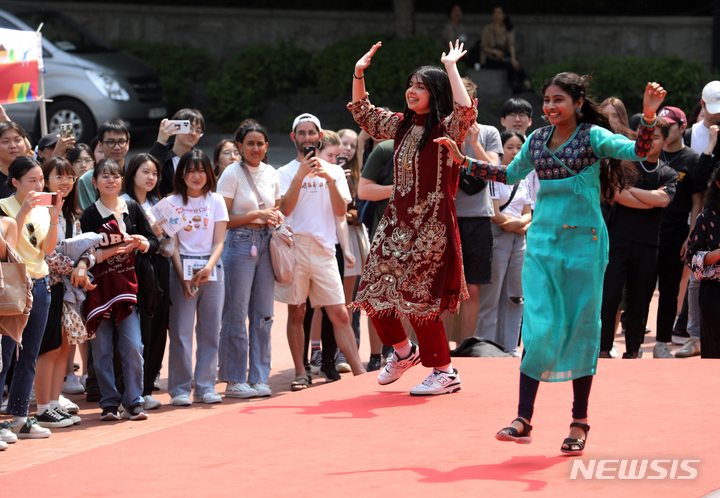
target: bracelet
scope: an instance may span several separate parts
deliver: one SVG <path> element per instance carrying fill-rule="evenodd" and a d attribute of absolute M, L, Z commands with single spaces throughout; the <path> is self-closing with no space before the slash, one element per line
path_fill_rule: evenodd
<path fill-rule="evenodd" d="M 353 71 L 353 76 L 354 78 L 359 80 L 364 78 L 364 75 L 360 77 L 357 77 Z"/>
<path fill-rule="evenodd" d="M 56 227 L 58 224 L 58 222 L 57 222 L 54 224 L 51 223 L 49 226 L 51 228 Z"/>
<path fill-rule="evenodd" d="M 648 128 L 652 128 L 656 125 L 657 121 L 657 114 L 654 114 L 652 124 L 649 124 L 646 120 L 644 114 L 641 117 L 641 122 L 644 126 Z"/>
<path fill-rule="evenodd" d="M 335 182 L 337 181 L 333 179 L 332 181 L 326 181 L 327 186 L 328 185 L 337 183 Z"/>

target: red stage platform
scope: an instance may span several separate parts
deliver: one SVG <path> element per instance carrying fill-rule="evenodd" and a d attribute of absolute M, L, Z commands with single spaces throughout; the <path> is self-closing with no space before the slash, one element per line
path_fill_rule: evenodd
<path fill-rule="evenodd" d="M 637 361 L 601 360 L 590 399 L 588 448 L 582 457 L 568 458 L 559 452 L 571 419 L 572 383 L 541 384 L 537 400 L 532 445 L 496 442 L 494 433 L 512 421 L 516 413 L 519 359 L 468 358 L 453 360 L 463 380 L 463 390 L 456 394 L 427 398 L 409 397 L 408 390 L 425 378 L 428 370 L 417 366 L 392 386 L 378 386 L 374 373 L 357 377 L 345 376 L 342 381 L 253 403 L 225 400 L 222 412 L 149 432 L 139 429 L 142 435 L 0 476 L 2 496 L 134 496 L 276 496 L 323 497 L 414 496 L 418 497 L 513 496 L 532 491 L 535 496 L 606 496 L 701 497 L 720 487 L 720 441 L 717 436 L 720 383 L 720 362 L 713 360 L 691 361 Z M 645 478 L 633 480 L 617 478 L 621 460 L 649 460 Z M 182 409 L 165 406 L 155 417 Z M 571 479 L 575 461 L 580 459 L 582 469 Z M 665 470 L 666 478 L 648 479 L 664 473 L 650 469 L 652 465 Z M 142 426 L 143 422 L 124 422 L 126 428 Z M 12 448 L 0 454 L 0 468 L 5 456 L 11 456 Z M 689 468 L 698 474 L 695 479 L 680 479 L 691 475 Z"/>

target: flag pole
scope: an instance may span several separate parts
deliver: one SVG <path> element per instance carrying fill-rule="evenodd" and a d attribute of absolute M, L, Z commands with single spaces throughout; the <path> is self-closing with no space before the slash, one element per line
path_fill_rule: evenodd
<path fill-rule="evenodd" d="M 39 68 L 38 75 L 38 89 L 40 104 L 39 111 L 41 136 L 45 136 L 48 132 L 47 116 L 46 107 L 44 83 L 44 63 L 42 68 Z M 40 32 L 44 24 L 45 23 L 40 23 L 35 33 L 40 36 Z M 42 50 L 42 44 L 40 44 L 40 50 Z"/>

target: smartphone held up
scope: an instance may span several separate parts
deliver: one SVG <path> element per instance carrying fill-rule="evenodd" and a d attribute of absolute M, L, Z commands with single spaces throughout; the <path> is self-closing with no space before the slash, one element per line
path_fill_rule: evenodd
<path fill-rule="evenodd" d="M 54 206 L 58 204 L 59 200 L 58 196 L 54 193 L 42 192 L 38 194 L 40 201 L 38 205 L 41 206 Z"/>

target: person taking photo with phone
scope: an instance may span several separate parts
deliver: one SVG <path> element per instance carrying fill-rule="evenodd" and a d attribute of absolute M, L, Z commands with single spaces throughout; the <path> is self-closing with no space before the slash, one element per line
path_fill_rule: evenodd
<path fill-rule="evenodd" d="M 157 141 L 153 145 L 149 152 L 153 156 L 162 164 L 162 170 L 160 180 L 160 195 L 164 197 L 174 192 L 174 177 L 180 158 L 187 152 L 195 147 L 205 131 L 205 119 L 199 110 L 186 108 L 178 111 L 174 114 L 171 120 L 163 119 L 160 125 Z M 179 124 L 184 121 L 189 122 L 189 127 L 184 127 Z M 174 137 L 174 141 L 170 141 L 170 137 Z"/>
<path fill-rule="evenodd" d="M 23 332 L 22 344 L 15 362 L 6 411 L 13 416 L 12 430 L 18 438 L 45 438 L 50 436 L 50 430 L 37 426 L 37 419 L 28 417 L 30 395 L 36 373 L 36 365 L 47 321 L 50 299 L 48 276 L 49 268 L 43 256 L 54 253 L 56 243 L 59 217 L 64 202 L 60 200 L 52 206 L 49 194 L 43 192 L 44 184 L 44 173 L 36 160 L 26 156 L 19 156 L 10 164 L 8 172 L 8 187 L 15 192 L 13 196 L 0 200 L 0 208 L 6 215 L 14 218 L 16 222 L 17 251 L 25 265 L 28 273 L 33 280 L 33 304 L 28 321 Z M 2 371 L 0 375 L 0 386 L 4 386 L 12 355 L 16 353 L 16 343 L 9 336 L 2 336 Z"/>

